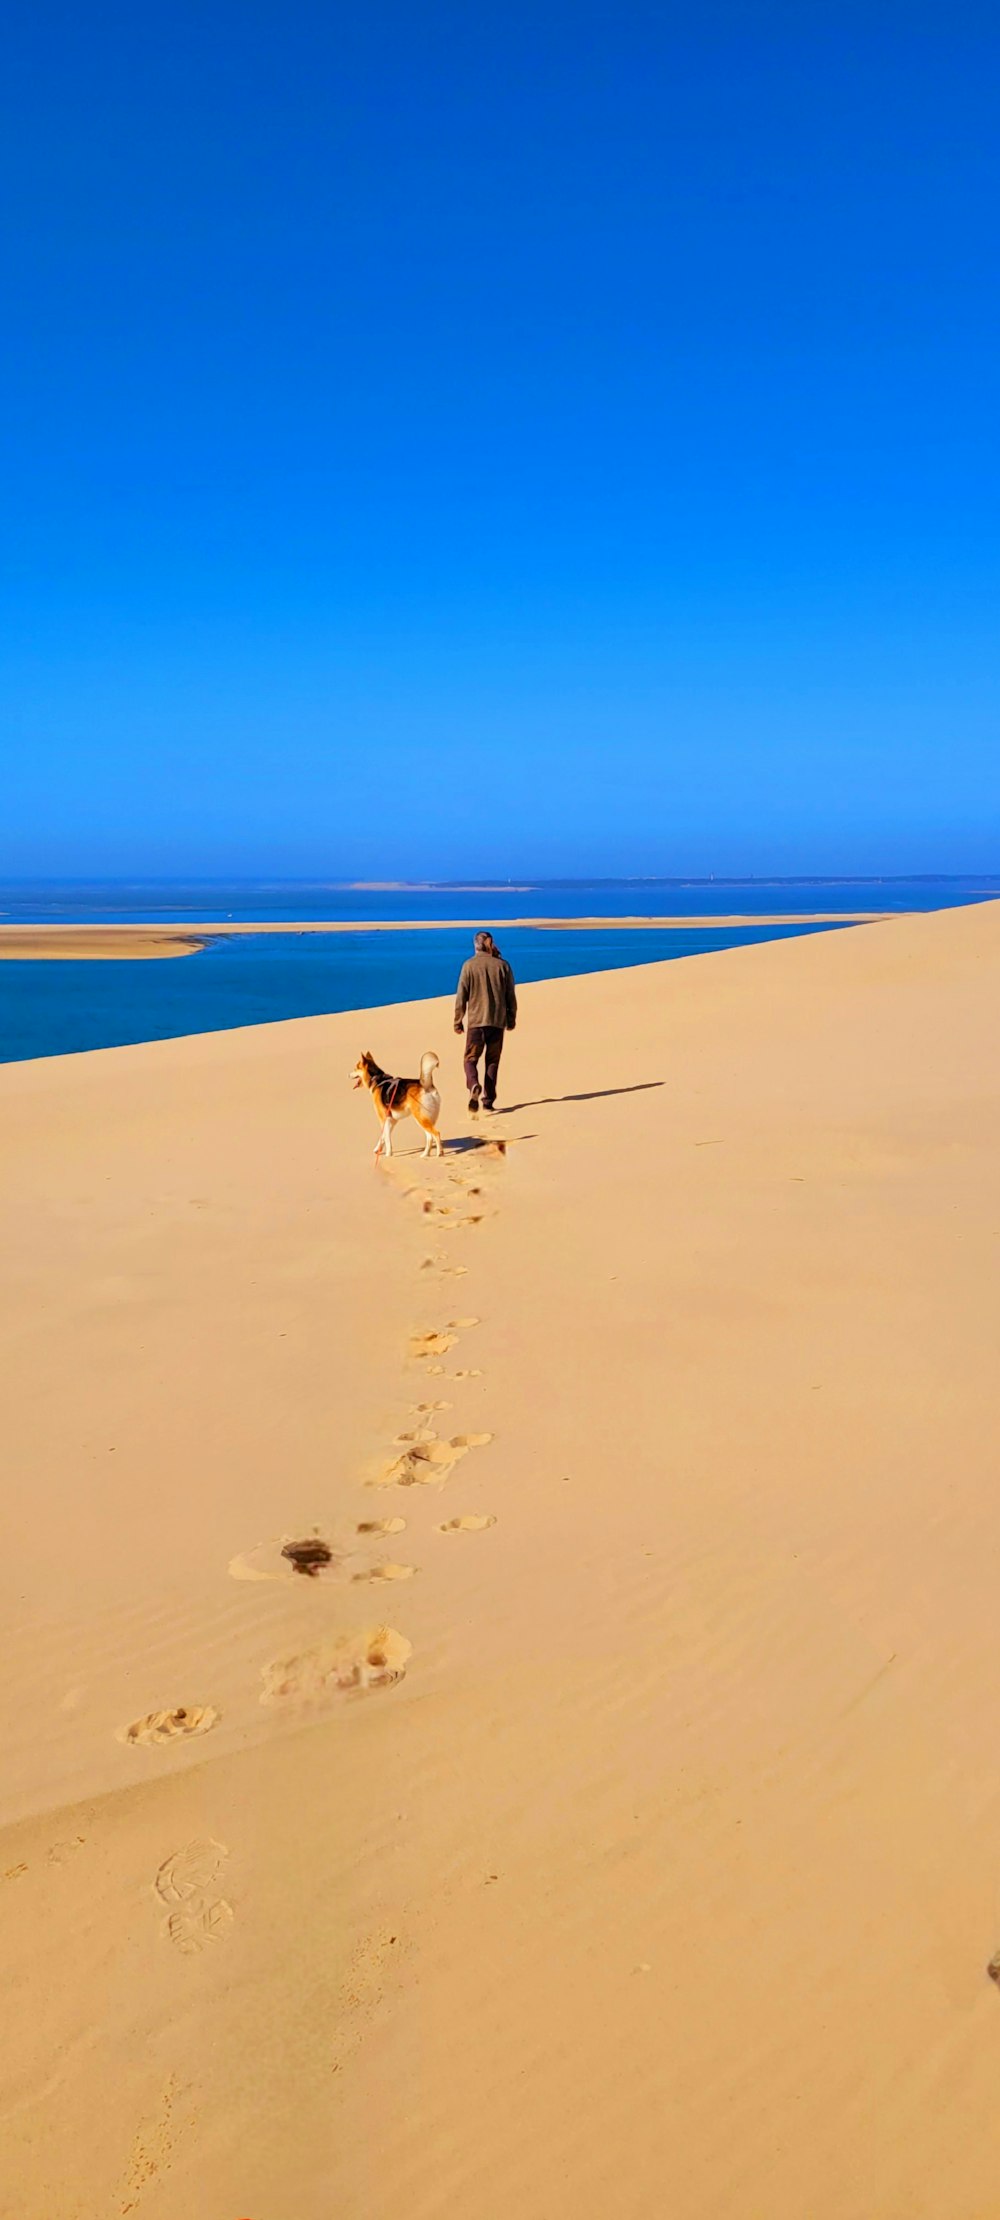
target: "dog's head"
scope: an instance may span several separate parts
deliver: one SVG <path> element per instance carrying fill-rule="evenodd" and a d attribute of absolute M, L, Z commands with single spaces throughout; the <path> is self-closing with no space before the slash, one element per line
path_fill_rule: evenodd
<path fill-rule="evenodd" d="M 370 1090 L 373 1082 L 373 1078 L 378 1068 L 373 1057 L 370 1052 L 364 1052 L 359 1058 L 349 1075 L 354 1089 L 364 1087 Z"/>

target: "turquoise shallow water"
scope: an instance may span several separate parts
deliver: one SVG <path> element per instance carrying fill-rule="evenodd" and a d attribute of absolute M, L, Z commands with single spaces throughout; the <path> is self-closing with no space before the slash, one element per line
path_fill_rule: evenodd
<path fill-rule="evenodd" d="M 343 919 L 359 929 L 333 936 L 247 936 L 214 944 L 192 956 L 159 960 L 0 962 L 0 1061 L 12 1061 L 416 999 L 449 992 L 470 942 L 466 929 L 421 933 L 365 932 L 365 919 L 400 917 L 475 918 L 493 927 L 522 982 L 622 967 L 833 928 L 804 926 L 795 919 L 811 911 L 929 909 L 1000 893 L 1000 880 L 905 882 L 596 882 L 469 890 L 454 888 L 372 890 L 270 885 L 116 885 L 8 887 L 0 892 L 0 915 L 6 921 L 98 922 L 105 921 Z M 668 930 L 593 929 L 550 932 L 503 924 L 504 917 L 593 915 L 782 915 L 781 926 Z"/>

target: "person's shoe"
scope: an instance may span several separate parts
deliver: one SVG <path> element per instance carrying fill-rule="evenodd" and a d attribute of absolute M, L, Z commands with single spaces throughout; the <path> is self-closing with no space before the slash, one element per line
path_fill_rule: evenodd
<path fill-rule="evenodd" d="M 484 1111 L 489 1112 L 493 1112 L 496 1107 L 495 1101 L 488 1101 L 484 1099 L 483 1104 Z"/>
<path fill-rule="evenodd" d="M 480 1104 L 478 1096 L 473 1095 L 469 1097 L 468 1108 L 469 1114 L 475 1116 L 479 1113 Z"/>

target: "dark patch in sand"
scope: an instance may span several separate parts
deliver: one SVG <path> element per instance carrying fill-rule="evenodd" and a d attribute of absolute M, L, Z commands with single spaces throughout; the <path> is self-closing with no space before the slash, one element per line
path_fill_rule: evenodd
<path fill-rule="evenodd" d="M 295 1571 L 306 1577 L 315 1578 L 321 1570 L 331 1563 L 333 1554 L 329 1545 L 319 1537 L 312 1537 L 299 1541 L 289 1541 L 282 1545 L 281 1555 L 290 1561 Z"/>

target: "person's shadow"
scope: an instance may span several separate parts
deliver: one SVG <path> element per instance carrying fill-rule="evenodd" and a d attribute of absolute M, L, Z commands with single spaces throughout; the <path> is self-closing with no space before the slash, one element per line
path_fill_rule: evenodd
<path fill-rule="evenodd" d="M 583 1102 L 658 1088 L 666 1083 L 661 1080 L 637 1083 L 630 1086 L 568 1094 L 560 1097 L 536 1098 L 535 1100 L 506 1105 L 492 1112 L 494 1116 L 511 1115 L 529 1108 L 547 1106 L 563 1103 Z"/>

